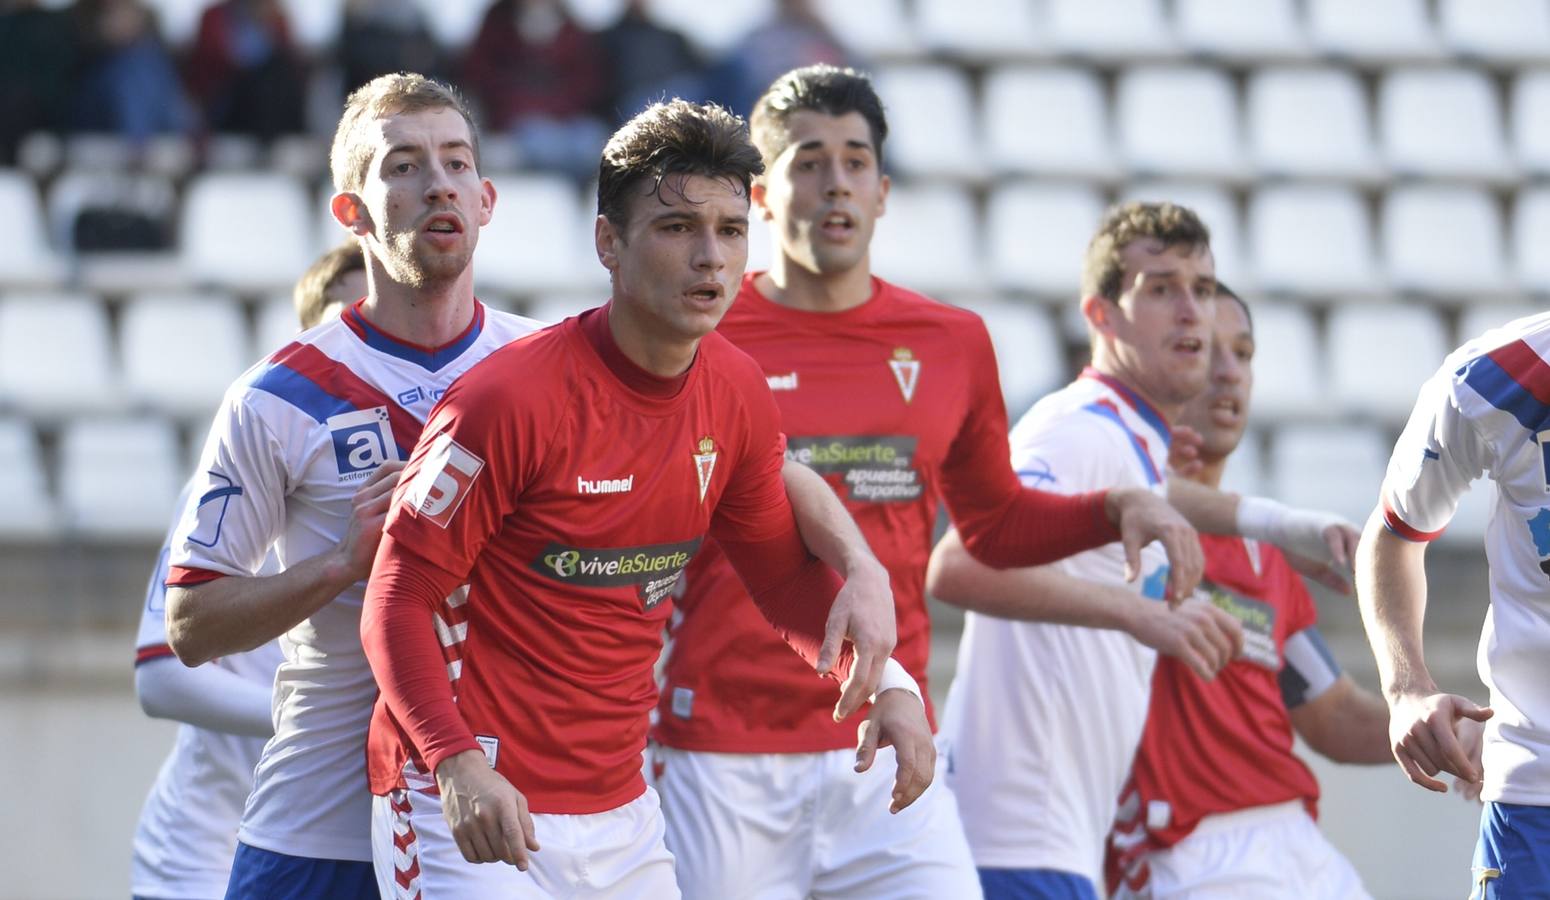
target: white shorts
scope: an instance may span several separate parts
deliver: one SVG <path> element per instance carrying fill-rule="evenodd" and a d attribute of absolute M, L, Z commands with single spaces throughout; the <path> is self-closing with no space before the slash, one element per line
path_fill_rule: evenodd
<path fill-rule="evenodd" d="M 935 782 L 916 802 L 896 816 L 889 813 L 895 768 L 894 749 L 882 748 L 867 773 L 854 773 L 855 751 L 846 749 L 814 753 L 736 754 L 683 751 L 654 745 L 650 751 L 667 823 L 667 844 L 676 858 L 683 895 L 691 900 L 736 897 L 751 900 L 788 900 L 792 898 L 977 898 L 982 893 L 952 794 L 942 780 L 945 757 L 939 754 Z"/>
<path fill-rule="evenodd" d="M 403 790 L 374 798 L 372 822 L 373 861 L 380 893 L 385 900 L 456 900 L 463 898 L 617 898 L 621 900 L 678 898 L 673 856 L 665 849 L 662 817 L 657 794 L 649 787 L 642 796 L 613 810 L 589 815 L 533 814 L 532 819 L 541 850 L 530 854 L 529 870 L 525 873 L 506 863 L 469 863 L 463 858 L 444 819 L 439 795 Z"/>
<path fill-rule="evenodd" d="M 1150 892 L 1115 894 L 1116 900 L 1131 898 L 1207 900 L 1371 900 L 1354 868 L 1326 839 L 1299 800 L 1204 818 L 1190 835 L 1171 848 L 1149 854 Z"/>

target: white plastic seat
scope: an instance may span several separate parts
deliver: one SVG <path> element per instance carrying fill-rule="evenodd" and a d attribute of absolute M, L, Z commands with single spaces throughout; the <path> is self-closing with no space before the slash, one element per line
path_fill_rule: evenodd
<path fill-rule="evenodd" d="M 1136 171 L 1185 177 L 1232 178 L 1242 173 L 1241 143 L 1235 95 L 1229 75 L 1218 69 L 1191 67 L 1142 67 L 1127 69 L 1119 77 L 1116 89 L 1116 121 L 1127 164 Z"/>
<path fill-rule="evenodd" d="M 975 62 L 991 58 L 1023 56 L 1035 51 L 1041 41 L 1033 2 L 1029 0 L 977 0 L 971 4 L 957 0 L 916 0 L 916 28 L 927 49 L 958 55 Z"/>
<path fill-rule="evenodd" d="M 1107 116 L 1103 86 L 1094 71 L 1074 68 L 1004 68 L 992 71 L 984 81 L 983 117 L 990 161 L 998 169 L 1038 175 L 1105 179 L 1116 175 L 1112 133 Z"/>
<path fill-rule="evenodd" d="M 1440 53 L 1439 43 L 1431 25 L 1424 0 L 1306 0 L 1307 33 L 1315 48 L 1328 54 L 1366 62 L 1433 58 Z"/>
<path fill-rule="evenodd" d="M 471 45 L 491 4 L 486 0 L 413 0 L 423 13 L 427 26 L 435 40 L 444 47 L 457 49 L 461 52 Z"/>
<path fill-rule="evenodd" d="M 743 0 L 733 3 L 705 3 L 700 0 L 651 0 L 651 14 L 657 22 L 680 31 L 711 56 L 718 56 L 726 52 L 752 29 L 765 21 L 774 13 L 774 0 Z"/>
<path fill-rule="evenodd" d="M 1275 433 L 1270 453 L 1274 497 L 1293 506 L 1335 512 L 1355 523 L 1364 522 L 1376 505 L 1390 450 L 1389 442 L 1378 428 L 1367 426 L 1337 425 L 1282 426 Z"/>
<path fill-rule="evenodd" d="M 1257 374 L 1251 408 L 1256 421 L 1272 422 L 1281 419 L 1312 416 L 1325 411 L 1327 397 L 1325 389 L 1325 368 L 1314 322 L 1307 308 L 1294 304 L 1260 301 L 1251 297 L 1249 301 L 1256 337 L 1256 353 L 1253 364 Z"/>
<path fill-rule="evenodd" d="M 158 29 L 161 35 L 171 46 L 190 46 L 195 38 L 200 19 L 206 7 L 211 6 L 214 0 L 148 0 L 147 5 L 154 9 L 157 15 Z"/>
<path fill-rule="evenodd" d="M 1035 305 L 997 300 L 984 300 L 963 305 L 982 317 L 989 333 L 995 353 L 1003 396 L 1009 410 L 1016 414 L 1026 409 L 1037 399 L 1060 385 L 1067 377 L 1064 349 L 1057 330 L 1048 313 Z"/>
<path fill-rule="evenodd" d="M 1374 148 L 1364 88 L 1355 74 L 1343 69 L 1272 68 L 1259 70 L 1249 77 L 1246 91 L 1247 141 L 1253 161 L 1267 174 L 1302 177 L 1371 178 L 1379 172 L 1378 158 Z"/>
<path fill-rule="evenodd" d="M 152 418 L 94 418 L 71 421 L 61 432 L 59 449 L 61 505 L 66 527 L 88 537 L 106 539 L 151 539 L 163 534 L 178 493 L 182 462 L 174 430 L 164 421 Z"/>
<path fill-rule="evenodd" d="M 851 49 L 867 58 L 900 58 L 918 55 L 921 48 L 916 29 L 912 27 L 912 18 L 906 11 L 904 0 L 818 0 L 813 5 L 834 33 L 842 35 Z"/>
<path fill-rule="evenodd" d="M 126 385 L 130 399 L 143 402 L 176 417 L 205 417 L 217 404 L 228 385 L 254 362 L 241 310 L 230 297 L 218 295 L 139 295 L 125 304 L 120 323 Z"/>
<path fill-rule="evenodd" d="M 1452 346 L 1458 347 L 1481 336 L 1487 332 L 1506 325 L 1516 320 L 1545 312 L 1544 306 L 1525 303 L 1504 304 L 1496 303 L 1472 305 L 1465 307 L 1460 316 L 1458 327 Z"/>
<path fill-rule="evenodd" d="M 606 291 L 598 293 L 554 294 L 540 296 L 526 306 L 523 314 L 545 325 L 552 325 L 603 304 L 608 299 Z"/>
<path fill-rule="evenodd" d="M 1438 315 L 1424 306 L 1385 304 L 1381 305 L 1337 306 L 1331 310 L 1327 324 L 1327 342 L 1330 379 L 1329 395 L 1343 410 L 1400 424 L 1405 420 L 1414 404 L 1420 385 L 1432 375 L 1450 348 L 1446 330 Z"/>
<path fill-rule="evenodd" d="M 569 288 L 595 281 L 604 271 L 596 260 L 589 219 L 583 219 L 575 186 L 568 180 L 557 176 L 527 175 L 493 175 L 499 201 L 489 224 L 481 230 L 473 264 L 476 283 L 484 288 L 521 293 Z"/>
<path fill-rule="evenodd" d="M 1484 191 L 1461 187 L 1422 185 L 1391 189 L 1384 198 L 1382 219 L 1384 254 L 1391 284 L 1399 289 L 1435 294 L 1450 294 L 1473 298 L 1482 292 L 1501 291 L 1506 285 L 1502 224 L 1495 200 Z"/>
<path fill-rule="evenodd" d="M 1513 149 L 1516 160 L 1525 173 L 1543 176 L 1550 173 L 1550 69 L 1522 71 L 1514 81 L 1510 95 Z"/>
<path fill-rule="evenodd" d="M 300 47 L 313 51 L 330 49 L 339 39 L 346 0 L 282 0 L 281 4 L 287 18 L 290 34 Z"/>
<path fill-rule="evenodd" d="M 1498 180 L 1511 174 L 1505 146 L 1501 112 L 1495 91 L 1486 74 L 1478 70 L 1425 68 L 1393 70 L 1382 79 L 1378 95 L 1378 115 L 1387 163 L 1399 174 L 1404 174 Z"/>
<path fill-rule="evenodd" d="M 1512 243 L 1516 281 L 1520 287 L 1541 294 L 1550 294 L 1550 186 L 1520 189 L 1513 204 Z"/>
<path fill-rule="evenodd" d="M 15 170 L 0 170 L 0 221 L 6 222 L 6 239 L 0 242 L 0 285 L 44 287 L 58 283 L 63 273 L 58 259 L 50 248 L 47 239 L 48 234 L 39 197 L 30 178 Z"/>
<path fill-rule="evenodd" d="M 49 493 L 36 436 L 30 424 L 18 418 L 0 418 L 0 496 L 6 499 L 0 505 L 0 541 L 36 541 L 49 539 L 58 532 L 58 508 Z"/>
<path fill-rule="evenodd" d="M 118 404 L 120 394 L 106 310 L 96 298 L 86 294 L 15 293 L 0 297 L 0 402 L 28 411 L 33 416 L 46 418 L 82 411 L 107 410 Z"/>
<path fill-rule="evenodd" d="M 933 293 L 976 290 L 984 286 L 983 264 L 980 257 L 979 222 L 972 200 L 964 190 L 950 185 L 934 184 L 908 186 L 899 184 L 890 191 L 886 214 L 879 220 L 871 249 L 872 268 L 879 276 L 912 289 Z"/>
<path fill-rule="evenodd" d="M 1174 23 L 1180 45 L 1188 51 L 1226 58 L 1260 61 L 1270 58 L 1298 57 L 1306 53 L 1307 45 L 1293 0 L 1174 0 Z"/>
<path fill-rule="evenodd" d="M 1448 46 L 1456 52 L 1496 62 L 1513 62 L 1543 59 L 1550 42 L 1550 5 L 1540 0 L 1492 0 L 1488 3 L 1477 0 L 1440 0 L 1439 12 L 1441 30 Z"/>
<path fill-rule="evenodd" d="M 181 230 L 183 264 L 196 282 L 246 291 L 258 291 L 289 285 L 312 262 L 314 213 L 308 193 L 294 177 L 265 173 L 215 173 L 194 176 L 186 190 Z"/>
<path fill-rule="evenodd" d="M 252 343 L 250 349 L 250 359 L 254 361 L 265 357 L 290 343 L 301 332 L 292 297 L 288 294 L 277 293 L 265 299 L 259 304 Z"/>
<path fill-rule="evenodd" d="M 1248 270 L 1243 252 L 1242 223 L 1236 204 L 1229 192 L 1216 185 L 1188 182 L 1160 182 L 1135 183 L 1126 187 L 1121 195 L 1121 200 L 1166 201 L 1189 208 L 1199 217 L 1209 230 L 1211 246 L 1217 277 L 1239 290 L 1243 290 L 1253 283 L 1252 272 Z"/>
<path fill-rule="evenodd" d="M 1103 59 L 1129 60 L 1170 56 L 1176 52 L 1169 25 L 1158 0 L 1047 0 L 1046 23 L 1051 48 L 1058 52 Z"/>
<path fill-rule="evenodd" d="M 932 65 L 904 65 L 879 69 L 875 78 L 877 92 L 888 106 L 889 134 L 884 151 L 886 165 L 896 172 L 953 177 L 973 177 L 981 174 L 980 150 L 974 118 L 976 104 L 969 81 L 962 71 L 953 67 Z"/>
<path fill-rule="evenodd" d="M 1263 188 L 1252 195 L 1249 204 L 1249 231 L 1258 286 L 1265 290 L 1310 294 L 1368 292 L 1377 287 L 1372 226 L 1364 200 L 1354 191 L 1336 186 L 1290 184 Z"/>
<path fill-rule="evenodd" d="M 1070 299 L 1080 294 L 1081 263 L 1086 246 L 1097 228 L 1105 208 L 1102 196 L 1092 188 L 1076 184 L 1030 182 L 999 187 L 990 198 L 986 222 L 994 277 L 998 287 Z"/>

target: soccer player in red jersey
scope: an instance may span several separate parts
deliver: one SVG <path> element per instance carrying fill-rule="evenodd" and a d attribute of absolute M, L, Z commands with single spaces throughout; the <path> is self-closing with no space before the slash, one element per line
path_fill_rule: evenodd
<path fill-rule="evenodd" d="M 1337 900 L 1367 896 L 1354 869 L 1323 837 L 1314 822 L 1319 791 L 1314 775 L 1293 752 L 1293 730 L 1315 750 L 1338 762 L 1376 764 L 1389 761 L 1387 706 L 1340 671 L 1318 631 L 1314 602 L 1280 550 L 1250 539 L 1205 534 L 1201 538 L 1207 564 L 1201 593 L 1242 623 L 1245 650 L 1208 682 L 1178 658 L 1160 657 L 1154 671 L 1147 722 L 1111 842 L 1110 890 L 1113 897 L 1194 898 L 1282 897 L 1288 900 Z M 1250 405 L 1255 341 L 1250 313 L 1240 297 L 1218 284 L 1209 386 L 1183 409 L 1178 420 L 1201 435 L 1200 468 L 1192 480 L 1218 488 L 1229 457 L 1243 437 Z"/>
<path fill-rule="evenodd" d="M 677 101 L 651 106 L 617 132 L 602 153 L 596 250 L 612 281 L 611 302 L 497 351 L 454 384 L 429 418 L 396 493 L 367 593 L 361 636 L 381 690 L 368 744 L 375 861 L 384 895 L 410 897 L 677 896 L 672 858 L 664 847 L 656 795 L 641 778 L 641 755 L 656 691 L 653 672 L 677 577 L 708 535 L 716 536 L 764 615 L 818 673 L 850 674 L 834 714 L 843 718 L 889 681 L 884 661 L 893 644 L 892 602 L 887 590 L 842 595 L 839 576 L 809 552 L 786 496 L 778 411 L 757 365 L 713 331 L 734 295 L 746 261 L 749 184 L 763 168 L 740 120 L 720 108 Z M 932 755 L 929 729 L 918 701 L 878 727 L 921 760 Z M 906 807 L 930 782 L 930 765 L 901 779 L 893 802 Z M 466 583 L 467 595 L 443 599 Z"/>
<path fill-rule="evenodd" d="M 881 280 L 870 273 L 869 244 L 889 191 L 882 152 L 887 128 L 881 102 L 864 75 L 826 65 L 792 70 L 774 83 L 755 107 L 751 128 L 767 169 L 753 187 L 754 210 L 771 224 L 776 248 L 771 271 L 748 274 L 718 332 L 757 360 L 777 399 L 790 458 L 814 468 L 835 486 L 891 577 L 899 626 L 898 659 L 924 684 L 931 629 L 922 589 L 933 527 L 943 501 L 979 557 L 995 565 L 1029 565 L 1114 541 L 1123 529 L 1137 549 L 1161 532 L 1194 550 L 1194 535 L 1163 502 L 1142 489 L 1066 498 L 1021 487 L 1009 464 L 1005 408 L 988 333 L 978 317 Z M 966 897 L 980 890 L 950 792 L 934 787 L 913 807 L 890 817 L 888 766 L 873 767 L 879 732 L 868 730 L 854 755 L 855 729 L 831 717 L 827 691 L 763 623 L 721 546 L 704 547 L 685 573 L 651 753 L 683 890 L 687 897 L 779 896 Z M 920 705 L 897 691 L 879 704 Z M 1192 585 L 1187 561 L 1174 575 Z"/>

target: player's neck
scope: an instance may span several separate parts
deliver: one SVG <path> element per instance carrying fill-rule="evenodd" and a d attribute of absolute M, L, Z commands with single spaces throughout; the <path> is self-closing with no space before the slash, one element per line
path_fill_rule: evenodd
<path fill-rule="evenodd" d="M 789 308 L 814 312 L 840 312 L 860 306 L 872 297 L 873 288 L 868 259 L 864 258 L 849 270 L 838 273 L 816 273 L 795 263 L 778 251 L 769 271 L 756 278 L 756 286 L 761 293 L 773 302 Z"/>
<path fill-rule="evenodd" d="M 1115 364 L 1101 354 L 1096 354 L 1091 364 L 1091 368 L 1123 385 L 1151 406 L 1169 423 L 1176 422 L 1183 409 L 1183 403 L 1168 404 L 1161 402 L 1143 387 L 1141 380 L 1123 367 Z"/>
<path fill-rule="evenodd" d="M 1210 488 L 1219 490 L 1222 482 L 1227 460 L 1226 456 L 1213 458 L 1201 456 L 1201 467 L 1198 472 L 1188 478 L 1190 480 Z"/>
<path fill-rule="evenodd" d="M 467 329 L 474 314 L 474 298 L 471 269 L 466 269 L 455 281 L 430 287 L 417 288 L 395 282 L 384 273 L 368 272 L 368 293 L 360 311 L 368 321 L 388 334 L 405 341 L 429 347 L 436 347 L 451 342 Z"/>
<path fill-rule="evenodd" d="M 609 306 L 609 331 L 617 347 L 629 361 L 649 373 L 664 378 L 674 378 L 685 373 L 693 363 L 700 339 L 685 339 L 679 336 L 659 334 L 652 328 L 626 303 L 619 302 L 617 296 Z"/>

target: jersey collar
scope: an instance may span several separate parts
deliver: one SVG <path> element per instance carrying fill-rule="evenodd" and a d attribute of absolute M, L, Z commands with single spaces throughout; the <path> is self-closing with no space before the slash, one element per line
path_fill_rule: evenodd
<path fill-rule="evenodd" d="M 368 346 L 380 352 L 415 364 L 431 372 L 436 372 L 463 354 L 478 338 L 482 332 L 485 316 L 484 305 L 476 299 L 474 303 L 474 314 L 468 327 L 451 341 L 438 347 L 429 347 L 400 339 L 371 324 L 360 311 L 364 298 L 345 310 L 341 317 L 345 324 Z"/>
<path fill-rule="evenodd" d="M 1167 442 L 1171 442 L 1171 429 L 1165 417 L 1150 403 L 1121 381 L 1090 366 L 1086 366 L 1078 377 L 1097 380 L 1112 390 Z"/>

